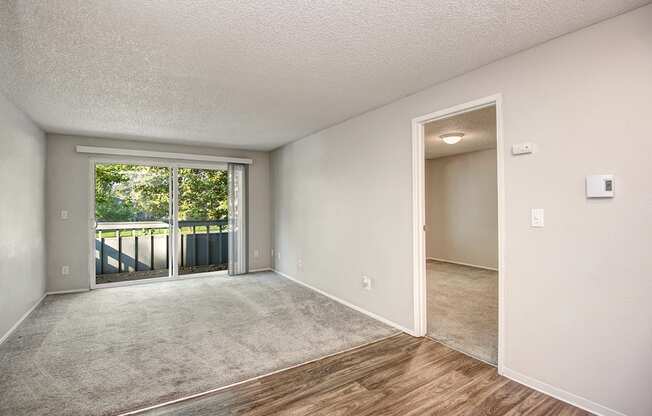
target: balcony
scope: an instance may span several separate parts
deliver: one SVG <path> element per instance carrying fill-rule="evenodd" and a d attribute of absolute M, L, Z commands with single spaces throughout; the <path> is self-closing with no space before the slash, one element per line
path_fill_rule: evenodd
<path fill-rule="evenodd" d="M 169 269 L 171 253 L 170 234 L 169 224 L 164 222 L 105 222 L 97 224 L 95 241 L 95 262 L 96 284 L 102 284 L 165 277 L 170 275 Z M 211 221 L 179 221 L 180 233 L 180 242 L 178 246 L 179 270 L 180 275 L 226 270 L 228 266 L 228 220 L 213 220 Z"/>

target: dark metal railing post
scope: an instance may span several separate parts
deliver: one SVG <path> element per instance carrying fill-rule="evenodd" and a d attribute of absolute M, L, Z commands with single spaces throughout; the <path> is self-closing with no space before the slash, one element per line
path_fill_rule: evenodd
<path fill-rule="evenodd" d="M 218 264 L 222 264 L 222 231 L 223 229 L 221 223 L 218 228 Z"/>
<path fill-rule="evenodd" d="M 155 239 L 154 237 L 153 230 L 154 229 L 150 230 L 150 270 L 152 270 L 153 271 L 155 266 L 154 259 L 155 252 L 154 247 L 154 243 Z"/>
<path fill-rule="evenodd" d="M 102 237 L 100 239 L 101 242 L 100 247 L 100 274 L 104 274 L 104 251 L 105 239 L 106 238 Z M 100 235 L 101 237 L 101 233 L 100 231 Z"/>
<path fill-rule="evenodd" d="M 132 231 L 132 232 L 134 236 L 134 244 L 135 258 L 134 271 L 138 271 L 138 264 L 139 260 L 138 257 L 139 253 L 138 246 L 138 237 L 136 234 L 135 230 Z"/>
<path fill-rule="evenodd" d="M 170 242 L 170 237 L 169 232 L 166 236 L 166 268 L 170 268 L 169 260 Z"/>
<path fill-rule="evenodd" d="M 116 230 L 116 234 L 118 239 L 118 273 L 122 272 L 122 240 L 120 234 L 120 229 Z"/>
<path fill-rule="evenodd" d="M 192 227 L 193 236 L 194 254 L 194 264 L 195 266 L 198 265 L 198 248 L 196 231 L 196 227 L 194 224 Z"/>
<path fill-rule="evenodd" d="M 210 265 L 211 263 L 211 259 L 210 240 L 210 224 L 207 223 L 206 228 L 206 237 L 207 259 L 207 264 Z"/>
<path fill-rule="evenodd" d="M 180 233 L 180 243 L 181 253 L 180 266 L 184 266 L 184 237 L 182 233 Z"/>

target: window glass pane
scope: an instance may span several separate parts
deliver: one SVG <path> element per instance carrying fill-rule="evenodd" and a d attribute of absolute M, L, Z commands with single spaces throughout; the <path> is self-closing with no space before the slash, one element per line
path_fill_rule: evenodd
<path fill-rule="evenodd" d="M 100 284 L 169 276 L 170 250 L 169 222 L 170 212 L 170 168 L 122 164 L 97 164 L 95 170 L 96 259 L 96 283 Z"/>
<path fill-rule="evenodd" d="M 223 170 L 188 168 L 178 168 L 179 192 L 179 230 L 180 238 L 178 242 L 179 275 L 224 270 L 228 267 L 228 179 L 227 172 Z"/>

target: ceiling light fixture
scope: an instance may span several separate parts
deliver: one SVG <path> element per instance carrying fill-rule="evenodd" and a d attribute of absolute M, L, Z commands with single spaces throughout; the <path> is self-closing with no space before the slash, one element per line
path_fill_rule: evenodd
<path fill-rule="evenodd" d="M 455 144 L 462 140 L 461 139 L 465 135 L 462 133 L 448 133 L 450 134 L 445 134 L 438 136 L 447 144 Z"/>

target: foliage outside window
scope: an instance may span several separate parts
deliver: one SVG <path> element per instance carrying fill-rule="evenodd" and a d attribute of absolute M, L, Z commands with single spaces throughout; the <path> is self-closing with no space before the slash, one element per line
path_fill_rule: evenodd
<path fill-rule="evenodd" d="M 97 164 L 96 169 L 96 217 L 99 222 L 169 221 L 169 187 L 170 181 L 169 168 L 120 164 Z M 179 220 L 205 220 L 209 221 L 226 219 L 228 214 L 227 202 L 228 192 L 227 171 L 218 170 L 179 168 Z"/>

